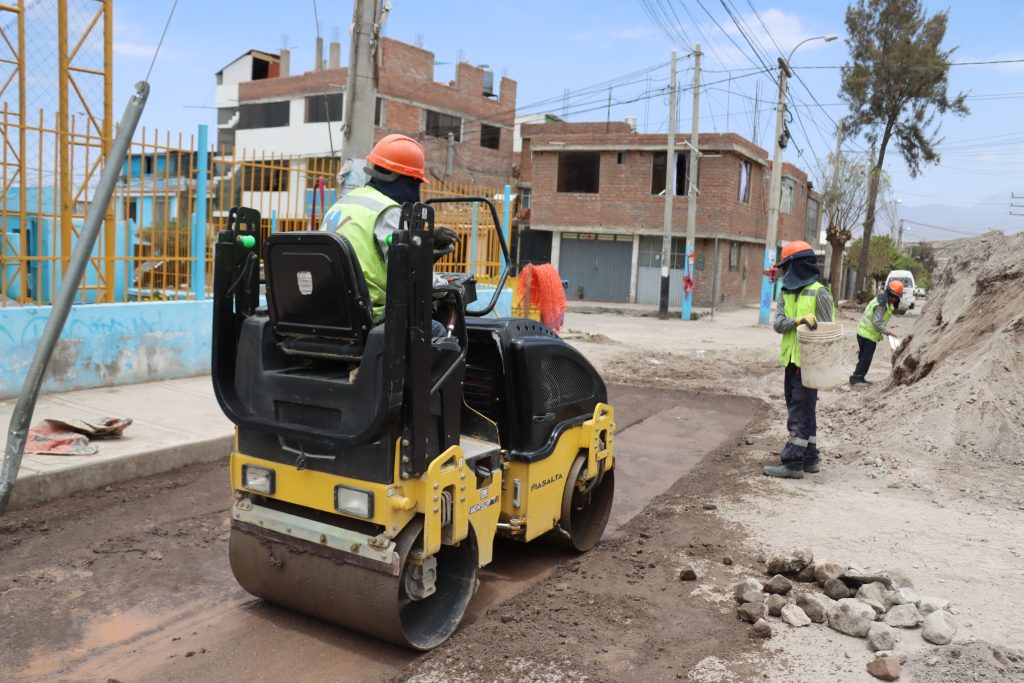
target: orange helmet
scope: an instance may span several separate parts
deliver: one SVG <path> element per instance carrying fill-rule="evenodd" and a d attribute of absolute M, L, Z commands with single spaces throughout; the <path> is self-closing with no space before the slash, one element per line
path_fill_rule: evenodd
<path fill-rule="evenodd" d="M 810 256 L 814 256 L 813 248 L 807 242 L 800 240 L 789 242 L 782 249 L 781 259 L 777 265 L 780 267 L 787 264 L 796 258 Z"/>
<path fill-rule="evenodd" d="M 418 179 L 424 183 L 430 184 L 425 175 L 425 157 L 422 145 L 415 140 L 407 136 L 399 134 L 389 134 L 376 143 L 372 151 L 367 157 L 368 162 L 397 173 Z"/>
<path fill-rule="evenodd" d="M 897 298 L 901 298 L 904 292 L 904 285 L 902 281 L 896 280 L 891 280 L 887 285 L 886 290 L 887 294 Z"/>

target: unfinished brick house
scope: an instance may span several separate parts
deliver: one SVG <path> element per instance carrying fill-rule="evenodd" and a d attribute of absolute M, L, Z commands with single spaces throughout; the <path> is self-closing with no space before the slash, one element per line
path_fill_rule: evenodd
<path fill-rule="evenodd" d="M 403 133 L 418 139 L 426 149 L 429 177 L 498 188 L 511 180 L 513 157 L 513 126 L 516 102 L 516 81 L 502 77 L 496 91 L 492 71 L 463 62 L 457 65 L 455 80 L 447 83 L 434 81 L 434 53 L 388 38 L 383 38 L 375 123 L 376 140 L 390 133 Z M 218 148 L 220 152 L 272 153 L 291 157 L 326 158 L 339 146 L 347 68 L 340 65 L 340 44 L 331 42 L 328 61 L 316 56 L 312 71 L 290 75 L 290 56 L 252 50 L 217 72 Z"/>
<path fill-rule="evenodd" d="M 657 304 L 659 299 L 665 187 L 666 135 L 636 133 L 628 123 L 552 123 L 521 126 L 522 150 L 520 161 L 520 193 L 530 204 L 518 226 L 531 248 L 530 259 L 543 260 L 543 250 L 569 283 L 568 297 L 577 299 Z M 767 220 L 767 199 L 771 163 L 767 152 L 736 134 L 699 134 L 698 199 L 696 229 L 694 306 L 701 307 L 724 304 L 756 304 L 759 300 Z M 785 163 L 777 247 L 801 238 L 818 248 L 821 196 L 814 192 L 804 172 Z M 687 206 L 688 150 L 683 146 L 688 134 L 678 134 L 670 271 L 670 305 L 678 307 L 682 299 Z"/>

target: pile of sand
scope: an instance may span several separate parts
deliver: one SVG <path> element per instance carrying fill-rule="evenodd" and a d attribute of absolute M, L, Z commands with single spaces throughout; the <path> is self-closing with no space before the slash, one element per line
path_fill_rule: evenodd
<path fill-rule="evenodd" d="M 1005 481 L 1009 475 L 1018 478 L 1024 470 L 1024 282 L 1024 234 L 1008 237 L 999 232 L 964 241 L 931 289 L 921 313 L 899 351 L 894 355 L 892 379 L 863 392 L 864 409 L 842 421 L 869 455 L 883 447 L 926 459 L 951 476 L 943 477 L 954 485 L 957 472 L 965 467 L 988 474 L 991 482 Z"/>

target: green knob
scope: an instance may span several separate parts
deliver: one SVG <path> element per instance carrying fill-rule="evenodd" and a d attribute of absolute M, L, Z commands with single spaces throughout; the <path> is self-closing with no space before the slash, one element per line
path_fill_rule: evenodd
<path fill-rule="evenodd" d="M 246 248 L 251 248 L 255 246 L 256 242 L 255 237 L 251 235 L 241 235 L 236 239 L 237 243 Z"/>

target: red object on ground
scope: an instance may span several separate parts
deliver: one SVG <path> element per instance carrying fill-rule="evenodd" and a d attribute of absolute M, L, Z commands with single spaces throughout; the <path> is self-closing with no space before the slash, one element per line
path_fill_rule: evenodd
<path fill-rule="evenodd" d="M 42 423 L 35 425 L 30 428 L 26 442 L 25 453 L 30 454 L 61 455 L 92 455 L 99 451 L 97 447 L 89 443 L 88 437 L 79 433 L 62 429 L 59 423 L 44 420 Z"/>
<path fill-rule="evenodd" d="M 65 421 L 50 419 L 45 419 L 40 423 L 31 427 L 26 442 L 25 453 L 52 455 L 91 455 L 97 452 L 98 448 L 90 443 L 90 439 L 120 438 L 126 428 L 132 424 L 132 420 L 128 418 L 119 418 L 105 417 L 89 422 L 78 420 Z"/>
<path fill-rule="evenodd" d="M 564 316 L 567 306 L 559 272 L 550 264 L 535 265 L 528 264 L 521 269 L 517 278 L 514 299 L 514 306 L 523 309 L 527 316 L 532 308 L 538 308 L 543 323 L 554 330 L 559 331 L 564 322 Z"/>

